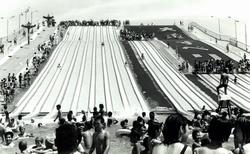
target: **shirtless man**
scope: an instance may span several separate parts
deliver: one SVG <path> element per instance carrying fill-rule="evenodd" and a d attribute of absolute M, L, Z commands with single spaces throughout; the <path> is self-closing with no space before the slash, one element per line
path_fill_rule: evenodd
<path fill-rule="evenodd" d="M 229 78 L 228 73 L 228 69 L 225 69 L 223 73 L 221 74 L 220 83 L 218 87 L 217 88 L 217 94 L 219 95 L 220 94 L 219 89 L 223 87 L 224 87 L 224 91 L 226 95 L 227 94 L 227 90 Z"/>
<path fill-rule="evenodd" d="M 92 154 L 95 149 L 96 149 L 96 154 L 108 154 L 110 146 L 109 136 L 110 136 L 108 132 L 106 131 L 105 130 L 105 125 L 106 125 L 103 117 L 102 116 L 98 116 L 95 118 L 94 125 L 95 129 L 95 133 L 93 135 L 93 143 L 91 148 L 89 152 L 89 154 Z"/>
<path fill-rule="evenodd" d="M 81 128 L 82 142 L 82 144 L 81 142 L 83 149 L 84 147 L 85 152 L 89 153 L 88 152 L 90 149 L 93 141 L 92 140 L 92 135 L 93 135 L 91 131 L 92 126 L 91 122 L 87 121 L 87 123 L 86 121 L 83 128 Z"/>

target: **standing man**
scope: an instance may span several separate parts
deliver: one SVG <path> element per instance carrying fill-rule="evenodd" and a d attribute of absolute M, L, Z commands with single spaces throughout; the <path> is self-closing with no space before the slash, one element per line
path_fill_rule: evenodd
<path fill-rule="evenodd" d="M 95 118 L 94 125 L 95 131 L 93 135 L 93 142 L 89 152 L 89 154 L 92 154 L 94 150 L 96 150 L 96 154 L 107 154 L 109 153 L 110 143 L 110 137 L 109 132 L 105 130 L 106 125 L 105 121 L 102 116 L 98 116 Z"/>
<path fill-rule="evenodd" d="M 227 94 L 227 90 L 229 78 L 228 74 L 228 70 L 227 67 L 221 75 L 220 82 L 220 83 L 218 87 L 217 88 L 217 94 L 219 95 L 220 94 L 219 89 L 223 87 L 224 87 L 224 91 L 226 95 Z"/>

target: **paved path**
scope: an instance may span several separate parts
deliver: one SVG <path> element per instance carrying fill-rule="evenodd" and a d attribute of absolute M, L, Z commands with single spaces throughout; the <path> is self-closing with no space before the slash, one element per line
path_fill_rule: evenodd
<path fill-rule="evenodd" d="M 13 73 L 17 74 L 21 71 L 26 67 L 26 61 L 27 59 L 31 59 L 34 55 L 34 52 L 37 52 L 37 45 L 44 42 L 49 40 L 49 35 L 53 34 L 55 30 L 55 28 L 54 27 L 50 28 L 43 27 L 40 31 L 41 31 L 39 36 L 38 34 L 34 41 L 31 41 L 29 46 L 25 40 L 19 45 L 14 48 L 10 48 L 10 50 L 11 51 L 5 52 L 9 54 L 1 55 L 0 58 L 0 79 L 7 77 L 8 73 Z M 20 45 L 22 46 L 24 43 L 25 45 L 21 48 L 20 49 Z"/>

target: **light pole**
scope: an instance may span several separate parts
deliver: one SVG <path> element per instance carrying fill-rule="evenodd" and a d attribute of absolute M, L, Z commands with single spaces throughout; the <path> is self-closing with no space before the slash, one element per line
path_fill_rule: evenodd
<path fill-rule="evenodd" d="M 31 24 L 33 20 L 33 13 L 35 13 L 39 11 L 37 10 L 33 11 L 31 11 Z"/>
<path fill-rule="evenodd" d="M 8 37 L 9 25 L 9 19 L 11 19 L 15 17 L 16 16 L 12 16 L 8 18 L 7 19 L 7 43 L 8 41 Z"/>
<path fill-rule="evenodd" d="M 22 11 L 19 15 L 19 29 L 18 34 L 20 34 L 21 21 L 21 16 L 23 16 L 23 12 Z"/>
<path fill-rule="evenodd" d="M 246 51 L 248 51 L 247 42 L 247 26 L 245 22 L 245 41 L 246 47 Z"/>
<path fill-rule="evenodd" d="M 221 29 L 220 22 L 220 18 L 218 17 L 217 21 L 218 19 L 218 27 L 219 37 L 221 40 Z M 214 16 L 210 16 L 213 18 L 214 18 Z"/>
<path fill-rule="evenodd" d="M 3 20 L 4 18 L 5 17 L 0 17 L 0 20 Z M 0 27 L 0 33 L 1 31 L 1 26 Z M 1 32 L 0 35 L 1 37 Z M 0 23 L 1 24 L 1 21 Z M 1 43 L 1 42 L 0 41 L 0 43 Z"/>
<path fill-rule="evenodd" d="M 236 43 L 237 41 L 237 22 L 240 22 L 237 20 L 230 17 L 232 16 L 229 16 L 227 17 L 233 20 L 234 20 L 235 28 L 235 33 Z"/>
<path fill-rule="evenodd" d="M 29 21 L 26 25 L 22 25 L 22 27 L 27 28 L 28 34 L 28 44 L 30 44 L 30 29 L 31 29 L 37 25 L 32 25 Z"/>
<path fill-rule="evenodd" d="M 24 11 L 25 15 L 25 23 L 27 23 L 27 14 L 30 10 L 30 7 L 29 7 Z"/>

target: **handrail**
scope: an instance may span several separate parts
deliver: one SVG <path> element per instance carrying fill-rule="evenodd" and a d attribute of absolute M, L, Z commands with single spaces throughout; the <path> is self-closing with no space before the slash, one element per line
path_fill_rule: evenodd
<path fill-rule="evenodd" d="M 237 40 L 236 39 L 236 38 L 226 35 L 222 35 L 214 32 L 202 26 L 195 22 L 192 22 L 188 24 L 188 26 L 189 28 L 194 27 L 196 28 L 202 32 L 218 40 L 230 42 L 228 43 L 233 46 L 238 48 L 247 52 L 249 52 L 250 46 Z"/>

